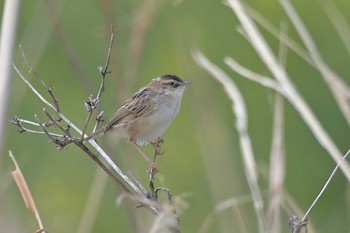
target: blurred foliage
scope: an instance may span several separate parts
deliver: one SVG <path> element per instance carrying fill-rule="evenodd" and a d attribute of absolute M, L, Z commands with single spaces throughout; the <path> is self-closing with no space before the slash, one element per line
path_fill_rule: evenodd
<path fill-rule="evenodd" d="M 194 62 L 191 53 L 194 49 L 200 49 L 207 57 L 227 71 L 243 93 L 249 113 L 249 132 L 251 137 L 260 176 L 259 183 L 267 205 L 268 184 L 267 177 L 271 139 L 274 93 L 240 77 L 228 69 L 223 62 L 224 56 L 232 56 L 246 66 L 260 73 L 270 75 L 245 39 L 237 32 L 238 22 L 233 12 L 220 1 L 181 0 L 117 1 L 104 0 L 100 1 L 43 1 L 34 0 L 22 2 L 18 28 L 17 44 L 22 44 L 27 57 L 41 78 L 53 86 L 64 114 L 81 128 L 86 118 L 84 102 L 90 94 L 97 92 L 100 76 L 96 67 L 104 65 L 112 23 L 116 32 L 116 36 L 106 90 L 101 107 L 106 121 L 126 98 L 152 78 L 165 73 L 175 73 L 192 84 L 185 93 L 181 112 L 164 136 L 166 153 L 158 159 L 157 185 L 168 187 L 174 196 L 182 196 L 188 207 L 180 214 L 182 232 L 258 232 L 252 202 L 229 208 L 218 215 L 213 214 L 215 206 L 225 199 L 250 194 L 243 168 L 231 105 L 220 86 Z M 83 152 L 71 146 L 59 152 L 45 137 L 18 133 L 16 126 L 8 125 L 5 147 L 1 157 L 0 181 L 0 232 L 34 232 L 36 225 L 35 219 L 25 207 L 18 190 L 10 176 L 13 165 L 6 152 L 10 149 L 14 152 L 30 187 L 45 226 L 49 232 L 76 232 L 97 167 Z M 334 162 L 320 146 L 293 108 L 286 103 L 285 110 L 286 191 L 304 213 L 316 196 L 334 167 Z M 341 150 L 345 153 L 349 146 L 349 128 L 338 109 L 320 75 L 293 52 L 288 52 L 287 69 L 294 82 Z M 146 211 L 134 208 L 137 203 L 127 200 L 117 207 L 116 200 L 121 191 L 108 179 L 106 186 L 101 190 L 103 197 L 91 232 L 148 232 L 155 217 Z M 349 83 L 349 57 L 335 30 L 322 9 L 319 1 L 306 1 L 298 0 L 293 3 L 310 31 L 327 63 Z M 339 172 L 310 216 L 316 232 L 349 232 L 350 185 Z M 43 105 L 14 73 L 11 99 L 8 120 L 15 115 L 34 120 L 35 112 L 44 121 Z M 106 138 L 106 143 L 114 160 L 126 171 L 131 171 L 147 186 L 146 164 L 128 143 Z M 251 0 L 247 2 L 277 27 L 287 18 L 277 1 L 259 1 Z M 350 24 L 350 1 L 334 0 L 333 2 Z M 15 63 L 25 74 L 27 70 L 19 50 L 16 50 Z M 278 40 L 262 29 L 272 48 L 277 52 Z M 282 210 L 283 232 L 288 232 L 287 221 L 292 212 Z M 288 33 L 290 37 L 300 43 L 299 37 L 291 25 Z M 43 92 L 45 91 L 33 77 L 29 76 L 34 85 Z M 144 149 L 151 154 L 151 148 Z"/>

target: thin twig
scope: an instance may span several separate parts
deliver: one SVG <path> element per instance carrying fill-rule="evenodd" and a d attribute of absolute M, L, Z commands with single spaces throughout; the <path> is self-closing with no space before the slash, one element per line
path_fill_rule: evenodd
<path fill-rule="evenodd" d="M 36 134 L 46 134 L 44 131 L 32 130 L 25 127 L 24 124 L 27 124 L 32 125 L 38 127 L 40 127 L 41 126 L 37 123 L 30 121 L 22 119 L 17 116 L 16 116 L 11 120 L 9 120 L 9 122 L 19 127 L 20 128 L 19 132 L 21 133 L 26 132 Z M 49 133 L 50 135 L 54 137 L 63 137 L 63 135 L 58 134 L 50 132 Z M 48 124 L 45 124 L 45 126 L 48 126 Z"/>
<path fill-rule="evenodd" d="M 89 112 L 88 110 L 88 115 L 86 120 L 84 124 L 82 134 L 80 139 L 82 142 L 85 136 L 85 133 L 87 129 L 87 127 L 91 118 L 93 111 L 91 108 Z"/>
<path fill-rule="evenodd" d="M 94 110 L 98 105 L 100 103 L 102 94 L 105 90 L 105 79 L 106 75 L 110 73 L 108 70 L 113 45 L 114 37 L 113 25 L 111 25 L 111 34 L 109 46 L 106 61 L 105 66 L 103 69 L 101 66 L 98 68 L 102 77 L 101 76 L 101 81 L 99 90 L 97 95 L 95 99 L 93 99 L 90 95 L 89 100 L 90 101 L 85 102 L 85 106 L 86 106 L 88 111 L 88 115 L 84 125 L 83 130 L 81 137 L 81 141 L 85 140 L 84 139 L 86 130 Z"/>
<path fill-rule="evenodd" d="M 58 112 L 60 112 L 59 102 L 57 98 L 55 97 L 53 93 L 53 89 L 52 85 L 46 85 L 46 84 L 39 76 L 35 71 L 27 59 L 25 55 L 25 53 L 21 44 L 19 46 L 21 53 L 22 57 L 29 69 L 29 71 L 28 72 L 33 74 L 46 89 L 50 95 L 53 101 L 54 101 L 54 105 L 55 105 Z"/>
<path fill-rule="evenodd" d="M 83 129 L 82 135 L 80 140 L 83 141 L 85 136 L 85 133 L 87 129 L 87 127 L 92 116 L 94 110 L 99 104 L 101 100 L 98 97 L 94 98 L 91 96 L 93 95 L 89 96 L 89 100 L 85 102 L 85 106 L 88 112 L 87 118 L 84 124 Z M 101 81 L 101 83 L 105 82 L 104 81 L 104 76 Z M 102 87 L 102 83 L 101 85 Z"/>
<path fill-rule="evenodd" d="M 325 184 L 318 195 L 317 196 L 307 211 L 303 217 L 301 221 L 303 222 L 304 221 L 307 219 L 311 211 L 314 207 L 320 198 L 321 197 L 336 173 L 338 171 L 339 167 L 339 163 L 338 163 L 332 172 L 330 176 L 327 180 Z M 343 155 L 343 160 L 346 160 L 347 157 L 350 153 L 350 148 L 344 156 Z"/>
<path fill-rule="evenodd" d="M 63 128 L 55 118 L 54 120 L 54 118 L 44 107 L 43 111 L 46 115 L 49 118 L 50 122 L 54 122 L 52 123 L 57 127 L 69 137 L 72 137 L 69 131 L 69 130 Z"/>
<path fill-rule="evenodd" d="M 40 127 L 50 139 L 52 142 L 56 142 L 56 138 L 49 133 L 46 129 L 44 125 L 40 120 L 36 114 L 34 116 L 36 120 Z"/>
<path fill-rule="evenodd" d="M 56 110 L 56 107 L 54 106 L 41 95 L 33 86 L 23 75 L 19 70 L 13 62 L 13 66 L 15 70 L 24 83 L 28 86 L 41 101 L 52 109 L 55 110 Z"/>
<path fill-rule="evenodd" d="M 111 25 L 111 33 L 110 42 L 109 46 L 108 51 L 106 62 L 104 69 L 101 71 L 102 77 L 103 75 L 103 80 L 104 80 L 105 76 L 111 72 L 109 71 L 108 70 L 108 69 L 110 61 L 112 51 L 112 47 L 114 39 L 114 34 L 113 25 Z M 101 84 L 100 89 L 98 94 L 97 97 L 98 98 L 100 99 L 102 93 L 105 89 L 105 81 L 101 82 Z"/>

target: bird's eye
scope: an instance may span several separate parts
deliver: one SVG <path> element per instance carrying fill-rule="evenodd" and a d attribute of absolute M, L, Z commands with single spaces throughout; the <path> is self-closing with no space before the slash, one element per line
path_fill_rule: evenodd
<path fill-rule="evenodd" d="M 175 85 L 176 87 L 176 83 L 174 81 L 170 81 L 169 84 L 169 85 L 174 87 Z"/>

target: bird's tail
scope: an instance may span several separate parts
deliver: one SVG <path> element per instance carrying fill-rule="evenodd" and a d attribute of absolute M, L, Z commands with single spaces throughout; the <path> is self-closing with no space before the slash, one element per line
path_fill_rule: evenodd
<path fill-rule="evenodd" d="M 101 126 L 101 128 L 97 130 L 89 136 L 84 139 L 84 140 L 88 141 L 92 139 L 94 139 L 102 135 L 106 132 L 106 129 L 104 125 L 102 128 Z"/>

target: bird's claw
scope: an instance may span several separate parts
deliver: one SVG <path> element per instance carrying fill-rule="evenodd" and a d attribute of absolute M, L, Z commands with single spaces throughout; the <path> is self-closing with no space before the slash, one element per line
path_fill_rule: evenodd
<path fill-rule="evenodd" d="M 155 156 L 164 154 L 164 152 L 166 151 L 162 150 L 161 146 L 164 142 L 165 141 L 161 138 L 157 138 L 159 139 L 156 141 L 151 142 L 152 145 L 155 151 Z"/>

